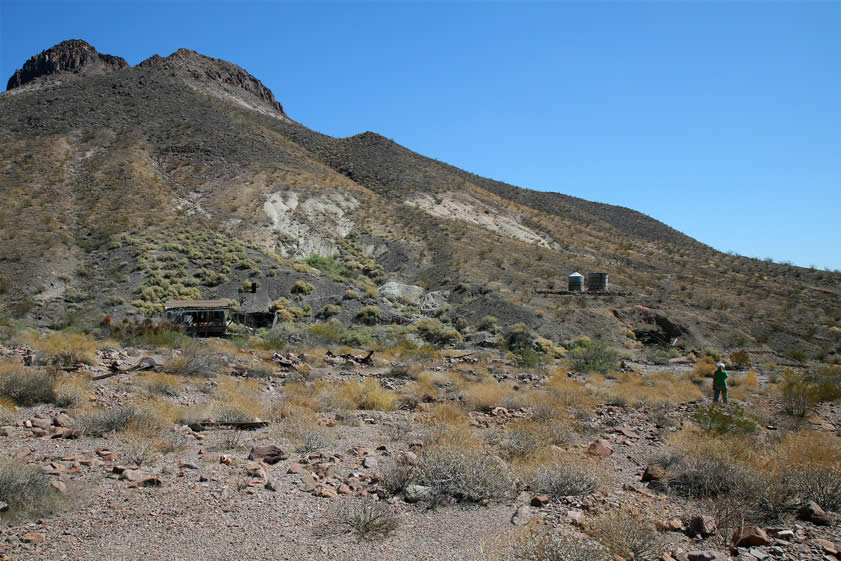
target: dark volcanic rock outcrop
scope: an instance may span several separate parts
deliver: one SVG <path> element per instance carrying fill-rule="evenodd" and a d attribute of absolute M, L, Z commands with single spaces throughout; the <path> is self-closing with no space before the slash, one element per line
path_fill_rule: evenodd
<path fill-rule="evenodd" d="M 242 94 L 244 93 L 257 103 L 285 115 L 282 105 L 275 98 L 274 94 L 256 78 L 240 67 L 230 62 L 209 57 L 188 49 L 181 48 L 166 58 L 155 55 L 138 64 L 139 68 L 162 69 L 177 73 L 201 89 L 207 89 L 208 85 L 216 89 L 210 92 L 218 95 L 224 93 L 244 101 Z"/>
<path fill-rule="evenodd" d="M 62 74 L 81 75 L 104 74 L 124 69 L 130 66 L 127 61 L 120 57 L 99 53 L 89 44 L 82 40 L 73 39 L 64 41 L 32 57 L 9 78 L 7 85 L 7 91 L 21 86 L 42 77 Z"/>

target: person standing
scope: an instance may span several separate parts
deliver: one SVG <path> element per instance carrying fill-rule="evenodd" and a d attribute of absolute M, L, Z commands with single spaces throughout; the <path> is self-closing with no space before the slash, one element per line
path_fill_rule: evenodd
<path fill-rule="evenodd" d="M 728 392 L 727 379 L 728 375 L 725 369 L 724 363 L 718 363 L 717 368 L 713 375 L 713 381 L 714 397 L 713 402 L 717 403 L 719 399 L 720 395 L 724 404 L 728 404 Z"/>

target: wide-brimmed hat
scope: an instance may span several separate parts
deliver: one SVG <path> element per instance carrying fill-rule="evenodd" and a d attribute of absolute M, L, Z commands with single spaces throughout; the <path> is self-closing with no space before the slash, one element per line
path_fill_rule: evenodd
<path fill-rule="evenodd" d="M 718 365 L 717 366 L 722 369 L 726 368 L 724 363 L 718 363 Z"/>

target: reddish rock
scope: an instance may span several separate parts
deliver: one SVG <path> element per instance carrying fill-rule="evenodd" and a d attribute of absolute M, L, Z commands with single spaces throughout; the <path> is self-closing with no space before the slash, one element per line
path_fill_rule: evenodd
<path fill-rule="evenodd" d="M 542 507 L 549 503 L 549 497 L 546 495 L 537 495 L 532 498 L 530 505 L 534 507 Z"/>
<path fill-rule="evenodd" d="M 64 494 L 67 492 L 67 488 L 65 483 L 59 480 L 52 480 L 50 483 L 52 487 L 58 491 L 59 493 Z"/>
<path fill-rule="evenodd" d="M 309 470 L 302 465 L 298 463 L 293 463 L 287 470 L 287 474 L 305 474 Z"/>
<path fill-rule="evenodd" d="M 138 470 L 126 469 L 120 473 L 120 480 L 126 480 L 130 482 L 138 482 L 144 478 L 144 474 Z"/>
<path fill-rule="evenodd" d="M 692 518 L 687 525 L 686 533 L 691 537 L 696 535 L 706 537 L 715 533 L 717 529 L 715 521 L 712 517 L 704 515 L 700 515 Z"/>
<path fill-rule="evenodd" d="M 20 537 L 21 541 L 25 543 L 38 544 L 42 543 L 46 540 L 46 536 L 44 534 L 35 532 L 31 532 L 23 535 Z"/>
<path fill-rule="evenodd" d="M 603 439 L 598 439 L 589 445 L 587 449 L 587 453 L 600 457 L 607 457 L 613 454 L 614 451 L 611 445 L 607 440 Z"/>
<path fill-rule="evenodd" d="M 771 540 L 763 529 L 757 526 L 746 526 L 739 528 L 737 528 L 732 537 L 732 544 L 737 547 L 748 547 L 769 545 Z"/>
<path fill-rule="evenodd" d="M 283 450 L 276 446 L 272 445 L 270 446 L 258 446 L 252 448 L 248 457 L 249 460 L 259 460 L 269 465 L 273 465 L 283 460 L 288 459 L 289 455 Z"/>
<path fill-rule="evenodd" d="M 52 420 L 44 418 L 33 418 L 31 421 L 31 425 L 36 428 L 44 429 L 45 430 L 49 429 L 52 425 Z"/>
<path fill-rule="evenodd" d="M 162 487 L 162 482 L 159 478 L 155 477 L 144 477 L 130 484 L 129 487 L 136 488 Z"/>
<path fill-rule="evenodd" d="M 337 493 L 343 495 L 352 495 L 353 491 L 348 485 L 344 484 L 340 484 L 337 489 Z"/>
<path fill-rule="evenodd" d="M 824 553 L 838 557 L 839 553 L 839 547 L 834 544 L 830 541 L 822 538 L 816 538 L 811 541 L 820 548 Z"/>
<path fill-rule="evenodd" d="M 638 434 L 633 431 L 629 429 L 623 428 L 622 428 L 618 430 L 618 432 L 627 438 L 634 439 L 639 439 L 640 437 Z"/>
<path fill-rule="evenodd" d="M 40 428 L 32 428 L 31 431 L 34 436 L 40 438 L 45 437 L 49 435 L 48 431 Z"/>
<path fill-rule="evenodd" d="M 683 522 L 679 519 L 674 519 L 669 522 L 668 526 L 669 530 L 674 531 L 682 531 L 683 529 Z"/>
<path fill-rule="evenodd" d="M 665 480 L 667 476 L 665 469 L 660 466 L 652 464 L 646 466 L 641 479 L 642 482 L 659 481 Z"/>
<path fill-rule="evenodd" d="M 318 497 L 325 498 L 334 498 L 338 496 L 335 488 L 329 485 L 325 484 L 318 484 L 313 494 Z"/>

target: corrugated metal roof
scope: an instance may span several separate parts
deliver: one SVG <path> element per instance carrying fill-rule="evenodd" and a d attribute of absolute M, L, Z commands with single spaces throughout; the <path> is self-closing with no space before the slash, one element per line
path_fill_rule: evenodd
<path fill-rule="evenodd" d="M 217 300 L 170 300 L 165 303 L 165 309 L 202 309 L 225 308 L 230 308 L 229 300 L 219 299 Z"/>
<path fill-rule="evenodd" d="M 583 278 L 583 275 L 577 272 L 573 272 L 573 273 L 568 276 L 571 277 L 579 277 Z"/>

